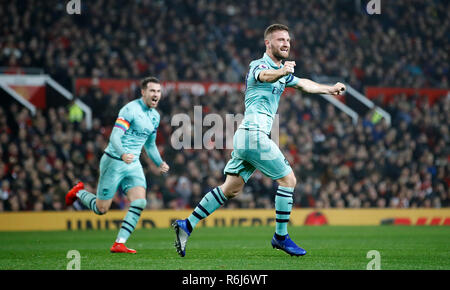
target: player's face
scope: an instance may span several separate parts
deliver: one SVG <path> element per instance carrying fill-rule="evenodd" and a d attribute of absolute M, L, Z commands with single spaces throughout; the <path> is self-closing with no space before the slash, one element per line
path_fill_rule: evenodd
<path fill-rule="evenodd" d="M 269 51 L 271 52 L 273 56 L 280 60 L 283 60 L 288 58 L 289 57 L 290 47 L 290 39 L 289 34 L 287 31 L 283 30 L 278 30 L 280 31 L 275 31 L 269 35 L 268 43 L 267 43 Z"/>
<path fill-rule="evenodd" d="M 145 103 L 148 107 L 152 108 L 156 108 L 158 104 L 161 97 L 161 85 L 156 83 L 150 83 L 152 82 L 148 83 L 146 89 L 141 90 L 142 95 Z"/>

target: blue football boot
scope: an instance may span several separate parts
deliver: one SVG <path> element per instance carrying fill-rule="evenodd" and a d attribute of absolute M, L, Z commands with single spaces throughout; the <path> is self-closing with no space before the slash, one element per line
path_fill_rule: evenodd
<path fill-rule="evenodd" d="M 290 235 L 286 235 L 284 240 L 277 240 L 275 234 L 274 235 L 271 242 L 273 248 L 279 249 L 284 251 L 292 256 L 302 256 L 306 254 L 306 251 L 295 244 L 289 236 Z"/>
<path fill-rule="evenodd" d="M 185 252 L 187 240 L 191 233 L 190 232 L 187 227 L 187 220 L 177 220 L 172 223 L 172 227 L 174 228 L 176 236 L 175 245 L 177 251 L 180 256 L 183 257 L 185 256 Z"/>

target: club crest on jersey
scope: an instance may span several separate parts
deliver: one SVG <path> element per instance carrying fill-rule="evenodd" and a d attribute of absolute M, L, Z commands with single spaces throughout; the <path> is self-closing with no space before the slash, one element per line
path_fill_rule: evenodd
<path fill-rule="evenodd" d="M 258 68 L 263 69 L 268 69 L 268 66 L 264 64 L 260 64 L 258 67 Z"/>

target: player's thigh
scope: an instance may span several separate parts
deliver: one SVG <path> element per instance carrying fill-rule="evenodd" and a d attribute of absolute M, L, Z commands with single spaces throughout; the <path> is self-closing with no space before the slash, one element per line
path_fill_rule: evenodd
<path fill-rule="evenodd" d="M 226 174 L 228 179 L 228 176 L 236 177 L 242 179 L 242 183 L 246 183 L 254 172 L 255 171 L 255 167 L 245 160 L 238 155 L 237 150 L 234 150 L 231 155 L 231 158 L 227 163 L 224 169 L 224 174 Z M 237 184 L 237 180 L 235 183 L 233 179 L 229 179 L 233 181 L 231 185 Z M 227 185 L 226 189 L 231 189 Z M 224 193 L 225 195 L 225 191 L 221 188 Z"/>
<path fill-rule="evenodd" d="M 289 174 L 283 177 L 276 180 L 277 182 L 280 186 L 294 188 L 296 185 L 296 179 L 295 175 L 293 171 L 292 170 Z"/>
<path fill-rule="evenodd" d="M 131 188 L 127 191 L 127 193 L 128 199 L 132 202 L 138 199 L 145 199 L 146 197 L 146 190 L 144 187 L 140 186 L 135 186 Z"/>
<path fill-rule="evenodd" d="M 258 150 L 252 149 L 247 152 L 247 161 L 252 164 L 255 168 L 259 170 L 265 175 L 269 177 L 274 180 L 278 180 L 287 176 L 293 171 L 287 160 L 284 156 L 279 148 L 267 135 L 261 134 L 258 139 Z"/>
<path fill-rule="evenodd" d="M 145 176 L 143 170 L 142 166 L 139 161 L 137 161 L 127 165 L 124 175 L 120 184 L 120 186 L 127 195 L 130 201 L 137 199 L 145 199 L 147 185 Z"/>
<path fill-rule="evenodd" d="M 100 161 L 100 174 L 98 183 L 97 188 L 97 200 L 99 200 L 101 204 L 107 204 L 107 201 L 111 201 L 114 196 L 123 177 L 121 168 L 125 163 L 121 161 L 117 160 L 111 158 L 106 155 L 103 155 Z"/>

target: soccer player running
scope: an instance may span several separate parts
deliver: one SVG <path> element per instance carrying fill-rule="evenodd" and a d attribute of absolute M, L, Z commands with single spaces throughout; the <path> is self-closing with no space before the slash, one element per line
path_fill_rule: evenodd
<path fill-rule="evenodd" d="M 155 142 L 157 131 L 160 121 L 160 116 L 156 109 L 161 96 L 161 86 L 159 80 L 154 77 L 147 77 L 141 81 L 141 91 L 142 97 L 128 103 L 120 110 L 110 137 L 110 141 L 100 161 L 100 174 L 97 189 L 97 196 L 85 190 L 83 182 L 79 182 L 66 194 L 66 205 L 72 205 L 77 198 L 97 215 L 103 215 L 108 211 L 112 203 L 112 199 L 119 187 L 126 193 L 130 203 L 128 211 L 123 221 L 116 240 L 110 250 L 113 253 L 136 253 L 136 250 L 127 248 L 125 243 L 135 228 L 142 212 L 146 207 L 146 191 L 147 183 L 139 157 L 143 146 L 152 161 L 157 165 L 161 173 L 166 173 L 170 167 L 162 160 Z"/>
<path fill-rule="evenodd" d="M 291 167 L 276 144 L 269 137 L 274 117 L 276 113 L 281 95 L 286 87 L 293 87 L 308 93 L 338 95 L 345 91 L 345 87 L 341 82 L 331 86 L 319 84 L 307 79 L 298 78 L 293 75 L 295 65 L 295 61 L 284 61 L 289 57 L 290 45 L 289 30 L 287 26 L 279 24 L 273 24 L 266 29 L 264 35 L 266 50 L 262 58 L 251 61 L 246 78 L 245 105 L 245 112 L 243 121 L 235 133 L 233 140 L 233 150 L 231 158 L 224 169 L 226 176 L 226 181 L 206 194 L 188 218 L 184 220 L 176 220 L 172 225 L 176 233 L 175 247 L 180 256 L 185 257 L 187 240 L 199 221 L 207 217 L 220 207 L 228 200 L 237 196 L 256 169 L 277 182 L 279 186 L 275 195 L 276 223 L 274 235 L 271 242 L 273 248 L 280 249 L 291 255 L 300 256 L 305 255 L 306 251 L 295 244 L 288 235 L 287 227 L 293 203 L 294 188 L 297 182 Z"/>

